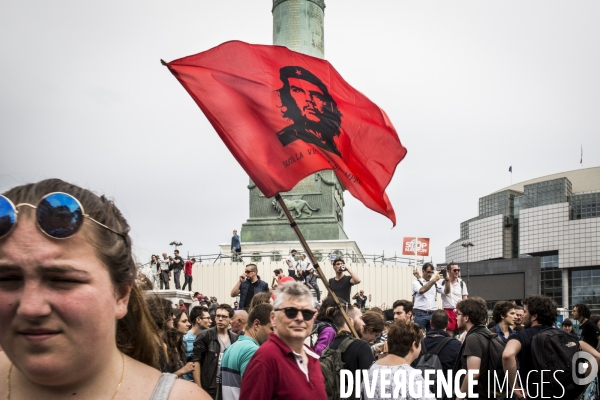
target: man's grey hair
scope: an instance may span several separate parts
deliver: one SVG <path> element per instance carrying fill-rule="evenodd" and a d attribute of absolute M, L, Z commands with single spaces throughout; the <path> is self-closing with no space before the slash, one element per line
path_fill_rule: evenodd
<path fill-rule="evenodd" d="M 314 304 L 313 298 L 311 293 L 307 287 L 301 283 L 297 282 L 285 282 L 277 287 L 275 294 L 275 299 L 273 304 L 273 308 L 275 309 L 279 308 L 286 298 L 292 298 L 296 299 L 305 297 L 310 299 L 312 308 Z"/>

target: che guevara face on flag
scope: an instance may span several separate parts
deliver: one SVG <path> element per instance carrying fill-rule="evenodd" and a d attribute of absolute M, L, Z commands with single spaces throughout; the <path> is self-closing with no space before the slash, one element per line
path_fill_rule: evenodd
<path fill-rule="evenodd" d="M 164 63 L 192 97 L 232 154 L 263 194 L 268 197 L 290 190 L 302 179 L 315 172 L 329 169 L 334 171 L 343 187 L 368 207 L 387 216 L 395 223 L 394 211 L 385 191 L 399 162 L 405 157 L 406 151 L 386 113 L 359 91 L 349 85 L 327 61 L 295 52 L 281 46 L 254 45 L 233 40 L 201 53 Z"/>
<path fill-rule="evenodd" d="M 280 69 L 280 79 L 283 85 L 278 91 L 281 103 L 281 115 L 293 123 L 276 133 L 283 147 L 297 140 L 313 144 L 323 149 L 342 157 L 334 139 L 340 135 L 340 128 L 342 116 L 334 99 L 330 94 L 328 89 L 319 78 L 305 68 L 298 66 L 286 66 Z"/>

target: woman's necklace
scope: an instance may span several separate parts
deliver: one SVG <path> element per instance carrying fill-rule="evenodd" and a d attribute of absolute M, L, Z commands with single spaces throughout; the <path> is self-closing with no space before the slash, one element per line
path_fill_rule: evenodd
<path fill-rule="evenodd" d="M 114 399 L 122 383 L 125 371 L 125 362 L 123 353 L 121 353 L 122 359 L 122 372 L 119 383 L 118 384 L 116 389 L 111 398 L 111 400 L 115 400 Z M 7 400 L 10 400 L 11 394 L 11 374 L 13 365 L 12 362 L 9 368 L 6 380 L 7 384 Z"/>

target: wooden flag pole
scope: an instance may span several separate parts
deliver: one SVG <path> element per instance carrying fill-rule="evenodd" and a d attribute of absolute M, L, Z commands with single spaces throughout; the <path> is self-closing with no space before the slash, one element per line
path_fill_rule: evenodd
<path fill-rule="evenodd" d="M 276 194 L 275 198 L 281 207 L 290 222 L 290 225 L 294 230 L 302 246 L 306 252 L 312 264 L 326 288 L 329 294 L 333 299 L 336 305 L 342 314 L 346 323 L 354 337 L 359 338 L 353 324 L 350 320 L 343 306 L 336 295 L 331 289 L 327 279 L 319 265 L 294 219 L 280 194 Z"/>

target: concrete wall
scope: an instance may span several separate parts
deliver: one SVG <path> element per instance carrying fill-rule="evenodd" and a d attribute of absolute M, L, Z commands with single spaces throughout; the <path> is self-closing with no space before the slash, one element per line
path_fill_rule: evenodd
<path fill-rule="evenodd" d="M 367 295 L 371 294 L 371 302 L 366 306 L 379 307 L 385 302 L 389 308 L 395 300 L 402 299 L 412 300 L 411 286 L 414 279 L 411 268 L 404 266 L 347 263 L 350 269 L 357 273 L 362 280 L 360 284 L 353 287 L 351 295 L 362 289 Z M 197 291 L 203 294 L 217 297 L 219 302 L 232 304 L 234 300 L 230 295 L 230 291 L 244 271 L 245 263 L 230 263 L 202 264 L 196 263 L 193 268 L 193 291 Z M 273 278 L 273 270 L 280 268 L 287 272 L 287 266 L 281 262 L 263 262 L 257 263 L 258 269 L 258 275 L 270 285 Z M 334 272 L 330 262 L 326 262 L 321 265 L 327 278 L 334 277 Z M 319 286 L 322 292 L 326 289 L 320 281 Z"/>

